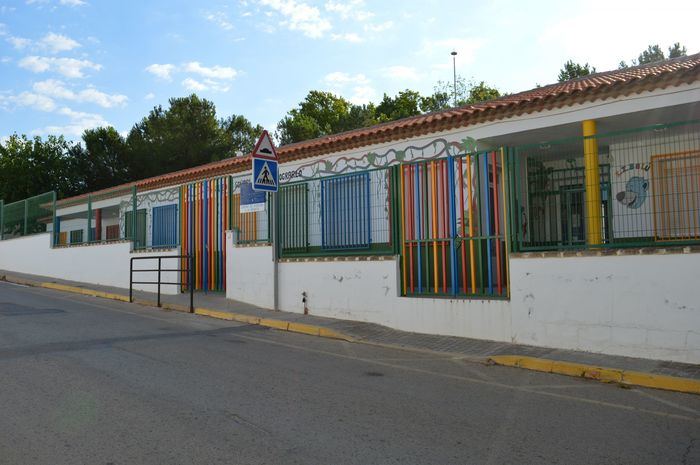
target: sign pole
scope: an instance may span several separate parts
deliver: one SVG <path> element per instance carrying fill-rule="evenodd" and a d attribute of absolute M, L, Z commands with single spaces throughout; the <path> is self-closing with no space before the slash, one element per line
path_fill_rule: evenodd
<path fill-rule="evenodd" d="M 271 232 L 272 238 L 273 271 L 273 298 L 274 302 L 273 307 L 273 311 L 279 311 L 279 287 L 278 283 L 279 277 L 278 267 L 279 263 L 278 249 L 277 245 L 278 241 L 278 233 L 277 229 L 278 223 L 278 196 L 277 191 L 271 194 L 272 212 L 271 218 L 272 224 Z"/>
<path fill-rule="evenodd" d="M 273 270 L 273 311 L 279 311 L 279 301 L 278 278 L 279 271 L 278 224 L 278 202 L 279 176 L 278 164 L 279 160 L 274 146 L 268 132 L 264 130 L 253 150 L 251 159 L 252 163 L 252 175 L 251 182 L 253 191 L 263 191 L 269 193 L 269 208 L 271 209 L 269 231 L 272 250 Z"/>

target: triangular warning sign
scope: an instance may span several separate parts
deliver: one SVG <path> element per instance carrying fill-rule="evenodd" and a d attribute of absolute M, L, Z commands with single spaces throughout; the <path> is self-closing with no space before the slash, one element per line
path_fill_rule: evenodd
<path fill-rule="evenodd" d="M 274 187 L 276 186 L 276 184 L 267 162 L 265 162 L 255 181 L 255 185 Z"/>
<path fill-rule="evenodd" d="M 278 160 L 277 154 L 268 132 L 264 130 L 255 147 L 252 153 L 252 158 L 259 158 L 273 160 Z"/>

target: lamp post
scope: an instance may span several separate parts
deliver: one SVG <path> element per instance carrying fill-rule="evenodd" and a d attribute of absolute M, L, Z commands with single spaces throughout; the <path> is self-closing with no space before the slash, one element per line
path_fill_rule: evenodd
<path fill-rule="evenodd" d="M 458 106 L 457 105 L 457 98 L 456 77 L 456 58 L 457 52 L 453 50 L 451 54 L 453 58 L 453 76 L 454 96 L 454 107 Z"/>

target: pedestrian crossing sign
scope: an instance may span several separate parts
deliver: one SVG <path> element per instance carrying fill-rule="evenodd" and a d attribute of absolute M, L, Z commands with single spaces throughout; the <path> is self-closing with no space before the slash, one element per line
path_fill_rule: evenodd
<path fill-rule="evenodd" d="M 264 159 L 254 158 L 253 161 L 252 182 L 254 190 L 259 190 L 273 192 L 278 192 L 278 163 L 275 161 Z"/>

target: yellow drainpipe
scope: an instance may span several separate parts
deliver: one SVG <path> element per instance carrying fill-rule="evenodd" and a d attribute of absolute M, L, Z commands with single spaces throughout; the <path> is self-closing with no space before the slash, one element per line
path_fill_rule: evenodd
<path fill-rule="evenodd" d="M 600 176 L 597 141 L 594 136 L 596 135 L 596 120 L 586 120 L 582 122 L 582 128 L 584 139 L 585 186 L 587 243 L 590 245 L 598 245 L 602 243 L 601 205 Z"/>

